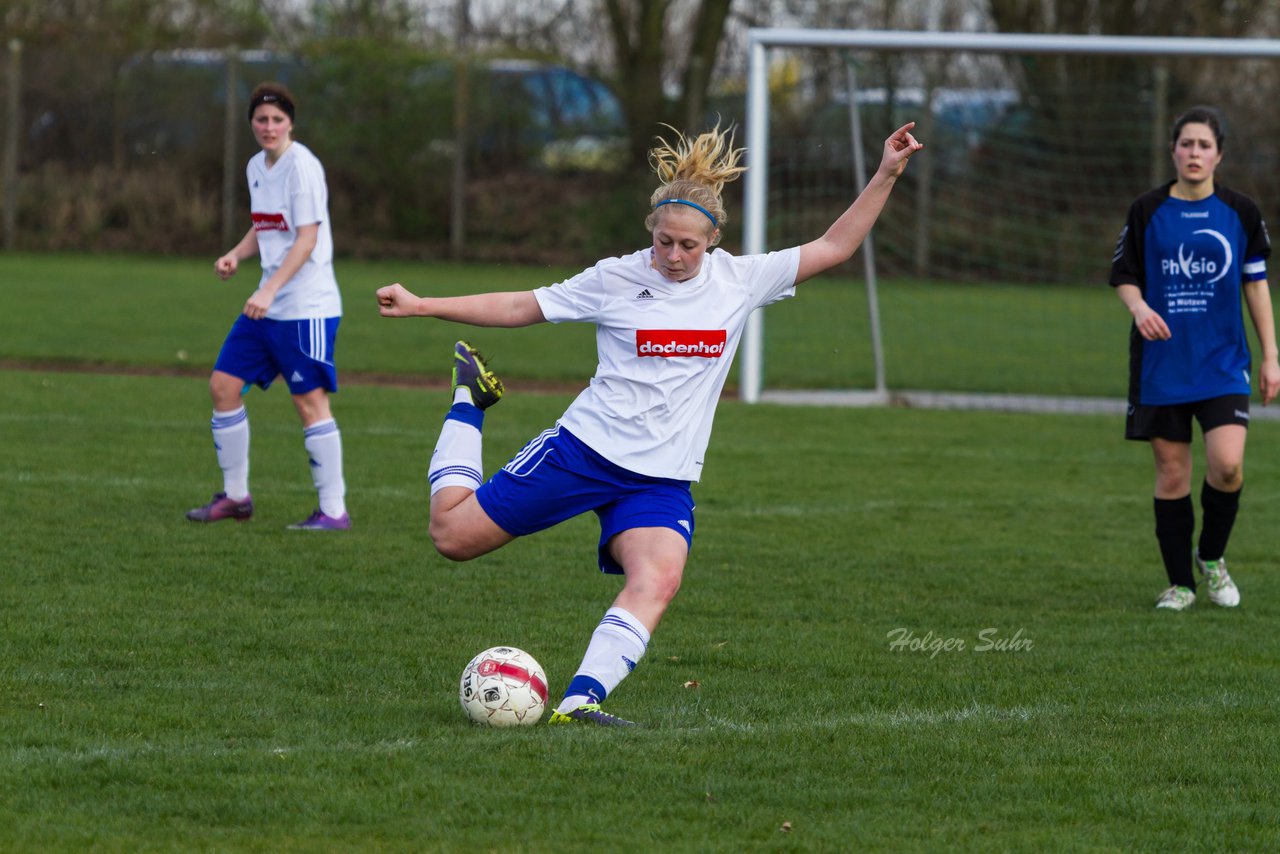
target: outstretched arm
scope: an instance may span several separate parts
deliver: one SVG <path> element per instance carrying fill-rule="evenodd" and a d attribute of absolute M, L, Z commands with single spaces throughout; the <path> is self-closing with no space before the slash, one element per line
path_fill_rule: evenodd
<path fill-rule="evenodd" d="M 376 293 L 381 315 L 385 317 L 431 317 L 482 327 L 522 327 L 544 322 L 545 318 L 532 291 L 500 292 L 441 298 L 418 297 L 397 283 L 379 289 Z"/>
<path fill-rule="evenodd" d="M 924 146 L 909 133 L 916 123 L 910 122 L 897 130 L 885 141 L 881 162 L 875 174 L 854 202 L 828 229 L 822 237 L 801 246 L 799 266 L 796 278 L 797 284 L 849 259 L 861 244 L 880 214 L 898 177 L 902 174 L 910 157 Z"/>

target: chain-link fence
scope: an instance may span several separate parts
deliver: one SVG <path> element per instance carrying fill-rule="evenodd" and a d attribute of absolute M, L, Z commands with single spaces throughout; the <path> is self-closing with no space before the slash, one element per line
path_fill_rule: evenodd
<path fill-rule="evenodd" d="M 551 62 L 491 59 L 462 65 L 448 57 L 351 40 L 311 56 L 284 56 L 261 51 L 173 51 L 124 56 L 83 56 L 11 45 L 2 83 L 9 100 L 2 131 L 6 146 L 4 200 L 6 245 L 21 249 L 86 249 L 176 253 L 220 251 L 242 233 L 247 214 L 244 162 L 256 151 L 245 112 L 251 88 L 265 79 L 285 83 L 297 98 L 295 137 L 313 149 L 325 164 L 331 192 L 331 211 L 345 254 L 443 256 L 538 260 L 545 256 L 587 258 L 632 245 L 645 194 L 644 176 L 627 173 L 624 123 L 618 100 L 603 83 Z M 630 220 L 608 213 L 621 203 L 630 205 Z M 451 198 L 457 186 L 464 187 L 464 205 Z"/>

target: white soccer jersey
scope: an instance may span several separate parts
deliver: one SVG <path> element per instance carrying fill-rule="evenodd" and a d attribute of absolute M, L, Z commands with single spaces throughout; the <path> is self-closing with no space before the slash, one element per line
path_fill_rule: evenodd
<path fill-rule="evenodd" d="M 322 164 L 308 148 L 295 140 L 271 168 L 267 167 L 265 152 L 261 151 L 250 159 L 246 171 L 250 192 L 252 218 L 263 271 L 260 286 L 279 268 L 296 238 L 297 228 L 302 225 L 319 224 L 317 241 L 309 259 L 277 293 L 266 317 L 275 320 L 293 320 L 341 316 L 341 298 L 332 265 L 333 245 L 328 209 L 328 193 Z"/>
<path fill-rule="evenodd" d="M 652 248 L 603 262 L 564 282 L 533 291 L 545 318 L 551 322 L 586 321 L 595 323 L 599 365 L 593 379 L 558 422 L 606 459 L 628 470 L 644 475 L 694 481 L 699 479 L 718 401 L 749 314 L 755 309 L 794 295 L 799 261 L 799 248 L 761 255 L 736 257 L 720 249 L 706 253 L 697 277 L 678 283 L 664 278 L 652 265 Z"/>

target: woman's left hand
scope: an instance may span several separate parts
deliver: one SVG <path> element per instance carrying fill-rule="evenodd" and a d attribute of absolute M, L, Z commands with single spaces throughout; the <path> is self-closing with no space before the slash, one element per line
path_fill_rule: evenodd
<path fill-rule="evenodd" d="M 910 157 L 917 151 L 923 148 L 923 143 L 917 141 L 910 132 L 915 126 L 915 122 L 909 122 L 896 131 L 886 140 L 879 170 L 888 177 L 897 178 L 902 174 Z"/>
<path fill-rule="evenodd" d="M 1262 361 L 1259 370 L 1259 389 L 1264 406 L 1272 402 L 1280 391 L 1280 366 L 1275 359 Z"/>
<path fill-rule="evenodd" d="M 243 314 L 250 318 L 255 320 L 264 318 L 272 303 L 274 295 L 266 292 L 262 289 L 257 289 L 250 297 L 247 301 L 243 310 Z"/>

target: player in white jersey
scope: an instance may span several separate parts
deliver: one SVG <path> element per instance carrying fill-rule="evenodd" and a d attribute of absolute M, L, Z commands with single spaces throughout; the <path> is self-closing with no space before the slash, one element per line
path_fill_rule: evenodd
<path fill-rule="evenodd" d="M 717 402 L 748 317 L 754 309 L 794 295 L 794 286 L 850 258 L 873 226 L 910 157 L 923 146 L 911 136 L 912 122 L 895 131 L 885 142 L 879 168 L 863 192 L 820 238 L 797 247 L 763 255 L 736 257 L 715 247 L 726 218 L 721 195 L 724 184 L 745 171 L 727 133 L 718 128 L 693 138 L 678 135 L 673 145 L 664 140 L 649 154 L 660 182 L 645 223 L 653 245 L 632 255 L 605 260 L 569 280 L 533 291 L 483 294 L 449 298 L 419 298 L 396 283 L 376 292 L 383 317 L 427 316 L 479 326 L 518 327 L 542 322 L 583 321 L 597 325 L 598 366 L 594 378 L 554 426 L 540 435 L 487 482 L 481 474 L 481 432 L 484 410 L 503 395 L 502 385 L 470 344 L 455 345 L 454 398 L 430 464 L 430 534 L 439 553 L 453 560 L 473 559 L 526 535 L 591 509 L 602 523 L 597 553 L 602 571 L 625 574 L 624 585 L 591 637 L 586 654 L 550 722 L 625 726 L 631 723 L 601 710 L 599 704 L 639 662 L 656 627 L 679 588 L 695 528 L 690 483 L 699 479 Z"/>
<path fill-rule="evenodd" d="M 249 424 L 241 395 L 255 383 L 265 389 L 280 375 L 285 378 L 303 426 L 304 440 L 319 506 L 308 518 L 288 527 L 305 530 L 346 530 L 351 526 L 345 503 L 341 436 L 330 409 L 329 394 L 338 390 L 334 352 L 342 302 L 332 265 L 333 248 L 325 175 L 321 163 L 307 147 L 291 138 L 295 108 L 292 95 L 280 84 L 263 83 L 251 95 L 248 116 L 260 151 L 249 161 L 246 172 L 250 190 L 252 225 L 237 245 L 215 262 L 215 273 L 224 280 L 235 274 L 241 261 L 258 254 L 263 275 L 224 342 L 209 383 L 214 408 L 211 424 L 215 449 L 224 484 L 208 504 L 190 510 L 186 517 L 192 521 L 249 520 L 254 512 L 249 489 Z"/>

